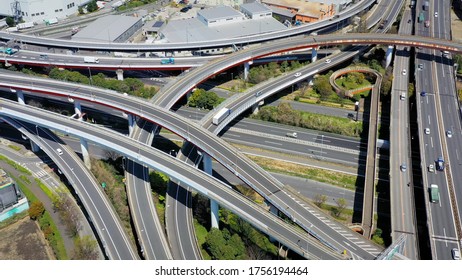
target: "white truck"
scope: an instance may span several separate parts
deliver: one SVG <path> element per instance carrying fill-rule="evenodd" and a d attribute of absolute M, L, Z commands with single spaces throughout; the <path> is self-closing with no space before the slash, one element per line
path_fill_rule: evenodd
<path fill-rule="evenodd" d="M 34 27 L 34 22 L 23 22 L 25 23 L 21 23 L 17 24 L 18 30 L 20 30 Z"/>
<path fill-rule="evenodd" d="M 114 9 L 114 10 L 121 6 L 126 2 L 124 1 L 118 1 L 116 2 L 111 5 L 112 9 Z"/>
<path fill-rule="evenodd" d="M 285 136 L 292 138 L 297 138 L 298 137 L 297 132 L 289 132 L 285 134 L 287 135 Z"/>
<path fill-rule="evenodd" d="M 222 108 L 213 118 L 212 123 L 215 125 L 217 125 L 221 123 L 226 117 L 230 115 L 231 111 L 230 109 L 226 108 Z"/>
<path fill-rule="evenodd" d="M 94 63 L 98 64 L 99 63 L 99 59 L 97 57 L 93 57 L 88 56 L 84 57 L 84 62 L 87 63 Z"/>
<path fill-rule="evenodd" d="M 429 10 L 429 1 L 425 1 L 423 6 L 423 10 L 425 11 Z"/>

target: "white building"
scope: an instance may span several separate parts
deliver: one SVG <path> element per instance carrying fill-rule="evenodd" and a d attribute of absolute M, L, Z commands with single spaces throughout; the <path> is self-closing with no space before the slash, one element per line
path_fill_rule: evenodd
<path fill-rule="evenodd" d="M 78 7 L 90 1 L 91 0 L 0 0 L 0 14 L 6 16 L 14 16 L 15 10 L 21 16 L 24 21 L 28 22 L 33 21 L 31 22 L 41 23 L 45 20 L 52 18 L 56 18 L 61 19 L 78 12 Z"/>
<path fill-rule="evenodd" d="M 270 8 L 263 4 L 259 2 L 255 2 L 251 3 L 243 4 L 240 7 L 241 12 L 247 16 L 249 18 L 253 19 L 257 19 L 267 17 L 272 17 L 272 11 Z"/>
<path fill-rule="evenodd" d="M 212 8 L 200 10 L 197 13 L 197 19 L 202 22 L 209 27 L 222 25 L 232 23 L 240 22 L 245 20 L 245 16 L 239 12 L 228 6 L 218 6 Z"/>

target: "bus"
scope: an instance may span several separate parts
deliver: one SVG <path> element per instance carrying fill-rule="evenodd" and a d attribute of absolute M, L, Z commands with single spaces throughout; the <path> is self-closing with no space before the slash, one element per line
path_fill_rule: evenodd
<path fill-rule="evenodd" d="M 418 22 L 423 22 L 425 19 L 423 11 L 422 13 L 421 11 L 418 18 Z"/>

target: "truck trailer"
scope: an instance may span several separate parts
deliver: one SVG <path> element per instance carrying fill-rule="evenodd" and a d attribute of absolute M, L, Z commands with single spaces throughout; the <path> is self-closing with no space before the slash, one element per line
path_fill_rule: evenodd
<path fill-rule="evenodd" d="M 94 63 L 98 64 L 99 63 L 99 59 L 95 57 L 86 56 L 85 58 L 84 56 L 84 62 L 87 63 Z"/>
<path fill-rule="evenodd" d="M 221 123 L 226 117 L 230 115 L 231 111 L 230 109 L 226 108 L 222 108 L 213 118 L 212 123 L 215 125 L 217 125 Z"/>
<path fill-rule="evenodd" d="M 34 22 L 23 22 L 25 23 L 21 23 L 17 24 L 18 30 L 21 30 L 34 27 Z"/>

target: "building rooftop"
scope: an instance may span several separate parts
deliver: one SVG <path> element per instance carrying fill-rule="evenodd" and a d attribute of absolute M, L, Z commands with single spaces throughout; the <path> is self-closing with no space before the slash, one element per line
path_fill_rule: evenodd
<path fill-rule="evenodd" d="M 152 20 L 154 21 L 149 21 L 144 24 L 143 28 L 145 31 L 154 32 L 158 32 L 160 28 L 164 25 L 164 22 L 162 21 Z"/>
<path fill-rule="evenodd" d="M 72 40 L 86 41 L 95 42 L 112 42 L 122 35 L 128 29 L 136 23 L 142 19 L 128 16 L 113 15 L 109 15 L 104 17 L 99 18 L 85 27 L 76 34 L 72 36 Z"/>
<path fill-rule="evenodd" d="M 272 17 L 265 18 L 254 20 L 247 20 L 210 27 L 206 26 L 202 22 L 195 18 L 179 20 L 173 20 L 163 27 L 160 31 L 168 42 L 176 43 L 185 42 L 201 42 L 220 39 L 233 38 L 275 31 L 284 30 L 288 28 Z"/>
<path fill-rule="evenodd" d="M 252 2 L 254 3 L 250 3 L 242 4 L 240 7 L 251 13 L 262 13 L 271 12 L 271 9 L 265 5 L 261 3 L 257 2 Z"/>
<path fill-rule="evenodd" d="M 296 15 L 289 10 L 277 7 L 270 6 L 270 9 L 274 12 L 272 13 L 276 13 L 287 17 L 293 17 Z"/>
<path fill-rule="evenodd" d="M 3 169 L 0 169 L 0 189 L 1 189 L 8 186 L 13 182 L 12 180 L 6 173 Z"/>
<path fill-rule="evenodd" d="M 321 11 L 327 11 L 329 4 L 321 2 L 308 2 L 297 0 L 262 0 L 263 3 L 287 7 L 292 9 L 297 10 L 297 14 L 311 17 L 316 18 L 320 17 Z"/>
<path fill-rule="evenodd" d="M 200 10 L 197 13 L 198 17 L 199 15 L 201 16 L 209 21 L 212 20 L 217 20 L 225 18 L 236 17 L 242 17 L 243 15 L 239 12 L 229 6 L 217 6 L 211 8 Z"/>

